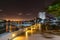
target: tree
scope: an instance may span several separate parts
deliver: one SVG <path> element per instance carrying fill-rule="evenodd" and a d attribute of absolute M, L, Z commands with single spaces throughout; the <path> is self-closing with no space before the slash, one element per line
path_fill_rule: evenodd
<path fill-rule="evenodd" d="M 47 8 L 48 13 L 53 14 L 53 15 L 58 17 L 59 15 L 60 17 L 60 0 L 55 0 L 57 1 L 52 4 L 53 5 L 48 6 L 48 10 Z"/>

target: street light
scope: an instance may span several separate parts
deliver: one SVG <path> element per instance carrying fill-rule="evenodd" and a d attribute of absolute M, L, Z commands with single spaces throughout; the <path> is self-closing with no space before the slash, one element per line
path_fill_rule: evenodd
<path fill-rule="evenodd" d="M 17 34 L 12 34 L 12 37 L 15 37 L 16 35 Z"/>

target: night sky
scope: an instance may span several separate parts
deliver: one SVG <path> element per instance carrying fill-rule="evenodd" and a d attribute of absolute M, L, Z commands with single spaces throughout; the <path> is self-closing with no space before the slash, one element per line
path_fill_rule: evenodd
<path fill-rule="evenodd" d="M 5 0 L 0 0 L 0 19 L 18 19 L 16 20 L 20 19 L 18 20 L 25 19 L 34 19 L 32 18 L 37 17 L 39 11 L 45 11 L 45 8 L 48 8 L 46 7 L 54 2 L 54 0 L 9 0 L 5 1 L 7 0 L 3 1 Z"/>

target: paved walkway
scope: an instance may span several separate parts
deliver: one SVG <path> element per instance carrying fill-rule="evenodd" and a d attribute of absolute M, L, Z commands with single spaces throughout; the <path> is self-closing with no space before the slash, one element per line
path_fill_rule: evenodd
<path fill-rule="evenodd" d="M 9 32 L 5 32 L 5 33 L 0 34 L 0 38 L 1 37 L 5 35 L 9 34 Z"/>
<path fill-rule="evenodd" d="M 23 31 L 23 29 L 21 29 L 19 30 L 14 32 L 6 33 L 0 34 L 0 40 L 7 40 L 13 38 L 14 35 L 12 37 L 12 34 L 14 34 L 17 36 L 17 35 L 22 33 Z"/>
<path fill-rule="evenodd" d="M 40 34 L 35 34 L 31 36 L 27 39 L 32 40 L 60 40 L 60 36 L 53 35 L 52 34 L 53 38 L 46 38 L 44 37 Z"/>
<path fill-rule="evenodd" d="M 19 36 L 13 39 L 14 40 L 60 40 L 60 36 L 55 35 L 51 35 L 54 37 L 52 38 L 47 38 L 40 34 L 32 34 L 34 35 L 30 35 L 27 39 L 25 36 Z"/>
<path fill-rule="evenodd" d="M 4 34 L 0 34 L 0 40 L 9 40 L 7 39 L 12 37 L 12 34 L 11 36 L 12 33 L 2 33 Z"/>
<path fill-rule="evenodd" d="M 28 37 L 28 40 L 60 40 L 60 36 L 57 36 L 57 35 L 52 35 L 53 36 L 53 38 L 46 38 L 42 35 L 41 34 L 33 34 Z M 12 35 L 13 33 L 19 33 L 20 34 L 20 30 L 15 32 L 11 32 L 11 33 L 4 33 L 4 34 L 0 34 L 0 40 L 7 40 L 9 39 L 12 38 Z M 20 38 L 23 38 L 23 39 L 21 39 L 21 40 L 27 40 L 25 36 L 23 36 L 21 37 L 21 36 L 19 36 L 14 39 L 17 40 L 17 39 L 20 40 Z M 24 37 L 24 38 L 23 38 Z"/>
<path fill-rule="evenodd" d="M 28 40 L 60 40 L 60 36 L 54 35 L 53 34 L 53 38 L 46 38 L 44 37 L 40 34 L 34 34 L 30 36 L 29 35 Z M 4 36 L 0 36 L 0 40 L 7 40 L 12 37 L 11 34 L 12 33 L 5 33 L 5 35 Z M 23 39 L 26 40 L 26 38 Z M 17 38 L 19 37 L 15 37 Z M 16 40 L 18 39 L 14 39 Z"/>

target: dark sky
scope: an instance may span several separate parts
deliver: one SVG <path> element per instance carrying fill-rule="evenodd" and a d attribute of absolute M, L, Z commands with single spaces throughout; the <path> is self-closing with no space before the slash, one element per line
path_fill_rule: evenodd
<path fill-rule="evenodd" d="M 6 1 L 0 0 L 0 19 L 31 19 L 35 17 L 37 17 L 39 11 L 45 11 L 45 8 L 53 2 L 55 0 L 6 0 L 8 1 L 4 0 Z"/>

